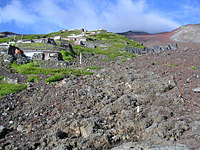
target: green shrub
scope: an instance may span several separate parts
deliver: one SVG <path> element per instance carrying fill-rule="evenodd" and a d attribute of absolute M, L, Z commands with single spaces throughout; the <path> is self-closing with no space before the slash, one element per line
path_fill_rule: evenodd
<path fill-rule="evenodd" d="M 174 67 L 178 66 L 178 64 L 174 64 Z"/>
<path fill-rule="evenodd" d="M 183 67 L 184 67 L 184 64 L 180 65 Z"/>
<path fill-rule="evenodd" d="M 101 61 L 105 62 L 108 62 L 108 59 L 104 59 Z"/>
<path fill-rule="evenodd" d="M 0 76 L 0 80 L 1 80 L 5 77 L 2 76 Z"/>
<path fill-rule="evenodd" d="M 154 64 L 157 65 L 159 63 L 155 61 Z"/>
<path fill-rule="evenodd" d="M 63 73 L 57 73 L 52 76 L 46 79 L 45 78 L 45 82 L 50 84 L 54 82 L 59 81 L 63 79 L 65 77 Z"/>
<path fill-rule="evenodd" d="M 13 94 L 17 93 L 22 90 L 27 88 L 27 86 L 25 83 L 24 85 L 20 84 L 12 84 L 4 83 L 0 83 L 0 99 L 2 96 L 6 96 L 5 95 L 13 93 Z"/>
<path fill-rule="evenodd" d="M 37 76 L 33 75 L 29 75 L 31 76 L 28 76 L 27 81 L 30 82 L 37 82 L 41 80 L 41 78 Z"/>
<path fill-rule="evenodd" d="M 70 68 L 58 69 L 47 69 L 39 67 L 35 64 L 32 62 L 27 64 L 19 65 L 14 62 L 11 66 L 13 68 L 20 74 L 26 74 L 30 75 L 37 74 L 43 74 L 45 75 L 58 73 L 62 73 L 69 76 L 71 74 L 73 74 L 75 76 L 80 76 L 80 71 L 77 69 Z M 83 71 L 82 69 L 83 75 L 90 75 L 94 73 L 90 72 L 85 70 L 87 69 L 83 69 Z"/>
<path fill-rule="evenodd" d="M 78 45 L 74 45 L 73 48 L 73 49 L 78 55 L 80 52 L 85 53 L 92 53 L 93 51 L 93 49 L 91 48 L 87 48 L 83 46 Z"/>
<path fill-rule="evenodd" d="M 86 67 L 86 69 L 92 69 L 90 70 L 94 69 L 92 70 L 97 69 L 101 69 L 101 67 L 99 66 L 89 66 L 91 67 Z"/>
<path fill-rule="evenodd" d="M 192 65 L 191 70 L 196 70 L 196 68 L 197 67 L 193 66 Z"/>
<path fill-rule="evenodd" d="M 64 61 L 71 61 L 75 60 L 75 56 L 71 53 L 67 51 L 63 50 L 60 51 L 60 52 L 62 56 Z"/>
<path fill-rule="evenodd" d="M 122 60 L 121 59 L 120 63 L 123 63 L 127 61 L 126 59 Z"/>
<path fill-rule="evenodd" d="M 88 71 L 84 69 L 83 69 L 81 74 L 82 76 L 89 75 L 93 75 L 93 72 Z M 77 74 L 77 76 L 80 76 L 80 74 Z M 80 72 L 79 71 L 79 73 L 80 73 Z"/>
<path fill-rule="evenodd" d="M 168 67 L 172 67 L 173 66 L 169 63 L 168 62 Z"/>

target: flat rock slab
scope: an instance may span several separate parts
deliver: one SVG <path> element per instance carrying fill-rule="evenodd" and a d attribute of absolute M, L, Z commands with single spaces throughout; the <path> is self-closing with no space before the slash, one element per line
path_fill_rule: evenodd
<path fill-rule="evenodd" d="M 194 89 L 195 94 L 196 93 L 200 93 L 200 87 L 198 87 Z"/>
<path fill-rule="evenodd" d="M 143 149 L 148 150 L 191 150 L 188 147 L 182 144 L 175 144 L 177 145 L 170 144 L 166 144 L 152 145 L 145 143 L 133 143 L 129 142 L 131 143 L 125 143 L 117 147 L 112 148 L 111 150 L 145 150 Z"/>

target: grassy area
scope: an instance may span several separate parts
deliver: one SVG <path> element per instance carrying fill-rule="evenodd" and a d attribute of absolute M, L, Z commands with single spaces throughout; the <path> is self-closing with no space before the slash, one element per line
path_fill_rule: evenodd
<path fill-rule="evenodd" d="M 70 76 L 72 74 L 75 76 L 80 76 L 82 71 L 82 75 L 92 75 L 93 73 L 94 72 L 90 72 L 85 69 L 87 68 L 82 69 L 81 71 L 78 69 L 69 68 L 59 69 L 48 69 L 39 67 L 35 64 L 32 61 L 31 63 L 20 65 L 16 65 L 18 64 L 14 63 L 10 66 L 13 68 L 20 74 L 26 74 L 30 75 L 37 74 L 42 74 L 46 75 L 51 74 L 62 73 L 68 76 Z"/>
<path fill-rule="evenodd" d="M 101 61 L 105 62 L 108 62 L 108 59 L 104 59 Z"/>
<path fill-rule="evenodd" d="M 43 34 L 40 35 L 37 34 L 33 35 L 25 35 L 24 34 L 23 39 L 31 40 L 29 39 L 35 39 L 46 38 L 46 35 L 41 35 Z M 21 36 L 20 37 L 21 39 Z"/>
<path fill-rule="evenodd" d="M 113 33 L 99 33 L 101 34 L 96 34 L 96 36 L 87 36 L 93 40 L 97 40 L 102 41 L 109 44 L 109 43 L 112 44 L 113 47 L 124 48 L 124 47 L 128 41 L 129 44 L 128 45 L 133 47 L 144 48 L 146 48 L 138 42 L 134 41 L 133 41 L 129 39 L 124 36 Z"/>
<path fill-rule="evenodd" d="M 192 65 L 191 70 L 196 70 L 196 68 L 197 67 L 193 66 Z"/>
<path fill-rule="evenodd" d="M 137 47 L 142 49 L 145 48 L 145 47 L 138 42 L 134 41 L 132 41 L 124 36 L 113 33 L 100 33 L 102 34 L 97 34 L 94 36 L 87 36 L 89 37 L 91 41 L 95 41 L 99 42 L 103 44 L 106 44 L 111 45 L 105 48 L 106 47 L 98 47 L 94 49 L 88 48 L 78 45 L 73 46 L 73 48 L 77 53 L 82 52 L 89 53 L 93 53 L 97 54 L 106 55 L 108 58 L 113 59 L 118 59 L 119 56 L 126 58 L 132 58 L 136 56 L 132 53 L 126 52 L 124 52 L 124 47 L 129 43 L 128 45 L 132 47 Z"/>
<path fill-rule="evenodd" d="M 27 81 L 30 82 L 37 82 L 41 80 L 41 78 L 35 75 L 31 75 L 27 77 Z"/>
<path fill-rule="evenodd" d="M 0 80 L 1 80 L 5 77 L 2 76 L 0 76 Z"/>
<path fill-rule="evenodd" d="M 75 56 L 71 53 L 67 51 L 63 50 L 60 51 L 60 52 L 62 56 L 64 61 L 74 61 L 75 60 Z"/>
<path fill-rule="evenodd" d="M 0 38 L 0 43 L 5 43 L 12 39 L 11 37 L 7 37 L 3 38 Z"/>
<path fill-rule="evenodd" d="M 120 63 L 123 63 L 127 61 L 126 59 L 122 60 L 121 59 Z"/>
<path fill-rule="evenodd" d="M 5 95 L 13 93 L 13 94 L 17 93 L 22 90 L 25 89 L 26 89 L 27 85 L 17 84 L 12 84 L 4 83 L 0 83 L 0 99 L 2 96 L 6 96 Z"/>
<path fill-rule="evenodd" d="M 85 53 L 90 53 L 94 52 L 94 49 L 90 48 L 87 48 L 83 46 L 77 45 L 73 45 L 73 50 L 78 54 L 80 54 L 80 52 Z"/>
<path fill-rule="evenodd" d="M 117 59 L 118 56 L 122 56 L 126 58 L 132 58 L 136 56 L 135 54 L 129 52 L 125 52 L 123 51 L 122 53 L 121 49 L 114 47 L 103 48 L 99 47 L 95 48 L 96 49 L 86 48 L 84 47 L 79 45 L 75 45 L 74 47 L 73 45 L 73 49 L 78 53 L 82 52 L 83 53 L 93 53 L 97 54 L 106 55 L 108 58 L 113 59 Z"/>
<path fill-rule="evenodd" d="M 34 35 L 23 35 L 23 37 L 21 36 L 15 36 L 15 41 L 23 39 L 24 40 L 29 40 L 34 39 L 45 38 L 46 36 L 47 35 L 36 34 Z M 10 39 L 10 41 L 14 40 L 14 37 L 7 37 L 3 38 L 0 38 L 0 43 L 9 42 Z"/>
<path fill-rule="evenodd" d="M 45 43 L 19 43 L 21 44 L 16 44 L 16 46 L 22 49 L 45 49 L 43 50 L 48 49 L 54 49 L 58 48 L 54 45 L 49 44 Z"/>
<path fill-rule="evenodd" d="M 45 82 L 50 84 L 56 81 L 60 81 L 61 80 L 65 78 L 63 77 L 65 77 L 63 73 L 55 73 L 54 75 L 46 79 Z"/>
<path fill-rule="evenodd" d="M 82 33 L 83 32 L 79 30 L 76 30 L 72 31 L 66 31 L 54 32 L 44 35 L 47 37 L 59 36 L 64 37 L 68 36 L 72 34 L 78 35 Z"/>
<path fill-rule="evenodd" d="M 91 67 L 87 67 L 84 69 L 89 69 L 93 70 L 97 69 L 101 69 L 101 67 L 99 66 L 89 66 Z"/>

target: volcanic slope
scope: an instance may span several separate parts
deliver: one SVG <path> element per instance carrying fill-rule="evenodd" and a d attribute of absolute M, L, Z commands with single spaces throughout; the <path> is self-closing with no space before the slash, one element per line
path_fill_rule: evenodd
<path fill-rule="evenodd" d="M 178 42 L 181 47 L 182 48 L 187 46 L 188 43 L 191 47 L 191 45 L 196 48 L 197 47 L 199 46 L 200 42 L 200 24 L 190 24 L 192 25 L 188 25 L 182 26 L 170 32 L 167 32 L 155 34 L 151 34 L 147 33 L 148 34 L 142 34 L 134 32 L 131 33 L 131 32 L 120 33 L 120 34 L 125 36 L 136 41 L 142 42 L 144 45 L 150 47 L 156 45 L 166 45 L 169 43 L 173 43 Z"/>
<path fill-rule="evenodd" d="M 103 53 L 93 53 L 89 55 L 83 54 L 84 58 L 82 66 L 86 67 L 93 66 L 99 66 L 98 70 L 86 69 L 89 71 L 94 71 L 94 75 L 78 76 L 68 76 L 67 74 L 63 80 L 49 84 L 45 84 L 45 78 L 51 75 L 40 75 L 41 80 L 33 83 L 29 83 L 28 88 L 16 94 L 11 94 L 1 97 L 0 116 L 0 134 L 0 149 L 35 149 L 39 150 L 52 149 L 60 150 L 67 149 L 133 149 L 161 150 L 166 149 L 172 150 L 175 149 L 187 150 L 200 148 L 200 128 L 199 105 L 200 94 L 189 90 L 191 85 L 195 88 L 200 86 L 199 74 L 200 66 L 198 59 L 200 49 L 194 50 L 187 48 L 151 54 L 142 55 L 137 57 L 129 58 L 125 62 L 121 62 L 120 57 L 115 62 L 111 61 L 102 61 Z M 13 69 L 4 68 L 4 76 L 9 75 L 22 77 L 21 82 L 26 83 L 26 75 L 19 74 Z"/>

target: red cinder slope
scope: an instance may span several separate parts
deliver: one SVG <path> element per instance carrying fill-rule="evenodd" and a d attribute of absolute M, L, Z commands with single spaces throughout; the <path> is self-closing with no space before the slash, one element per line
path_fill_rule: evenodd
<path fill-rule="evenodd" d="M 136 34 L 131 35 L 130 33 L 128 34 L 122 34 L 125 36 L 136 41 L 142 42 L 143 44 L 147 46 L 160 45 L 165 45 L 169 43 L 183 43 L 183 45 L 187 43 L 194 44 L 200 44 L 200 24 L 196 24 L 194 25 L 188 25 L 182 26 L 170 32 L 167 32 L 155 34 L 142 34 L 134 35 Z"/>

